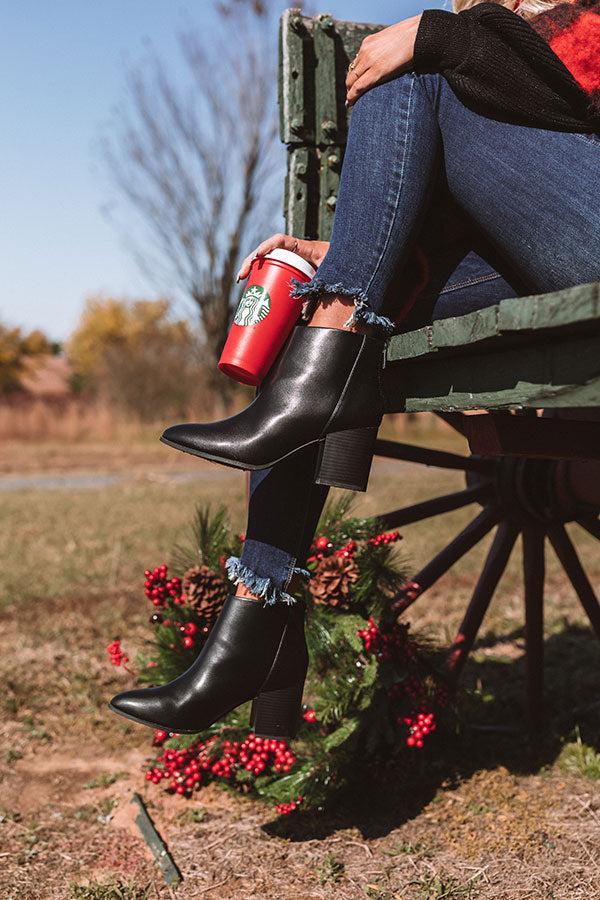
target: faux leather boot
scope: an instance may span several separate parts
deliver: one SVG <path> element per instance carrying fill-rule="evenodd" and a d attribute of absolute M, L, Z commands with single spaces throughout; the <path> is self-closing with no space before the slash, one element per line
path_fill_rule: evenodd
<path fill-rule="evenodd" d="M 164 443 L 183 451 L 227 465 L 250 470 L 268 468 L 307 444 L 320 443 L 320 455 L 315 481 L 358 490 L 365 490 L 376 435 L 384 410 L 381 381 L 385 344 L 383 340 L 363 334 L 328 328 L 296 326 L 254 400 L 244 411 L 227 419 L 208 424 L 180 424 L 167 428 L 161 438 Z"/>
<path fill-rule="evenodd" d="M 138 723 L 176 733 L 195 733 L 203 731 L 235 708 L 250 700 L 254 700 L 251 724 L 257 734 L 264 737 L 290 738 L 294 736 L 299 721 L 303 688 L 308 664 L 308 656 L 304 634 L 304 605 L 301 601 L 290 605 L 281 603 L 265 606 L 259 601 L 230 595 L 227 600 L 201 652 L 189 669 L 173 681 L 161 686 L 124 692 L 115 696 L 109 705 L 112 710 Z"/>

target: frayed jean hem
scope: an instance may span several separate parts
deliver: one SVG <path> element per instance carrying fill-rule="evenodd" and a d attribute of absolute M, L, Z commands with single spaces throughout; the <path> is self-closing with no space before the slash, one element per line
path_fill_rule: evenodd
<path fill-rule="evenodd" d="M 249 567 L 241 563 L 240 558 L 231 556 L 226 560 L 225 567 L 230 581 L 237 585 L 241 584 L 252 593 L 259 597 L 264 599 L 264 606 L 272 605 L 278 602 L 283 602 L 287 604 L 293 604 L 298 601 L 272 578 L 260 576 Z M 294 567 L 290 571 L 290 576 L 296 574 L 306 579 L 311 577 L 310 572 L 304 568 Z"/>
<path fill-rule="evenodd" d="M 348 288 L 341 283 L 329 283 L 315 276 L 310 282 L 301 282 L 292 278 L 293 287 L 292 296 L 303 300 L 302 316 L 306 321 L 310 318 L 322 296 L 328 294 L 336 294 L 352 298 L 354 302 L 354 309 L 352 314 L 344 324 L 344 327 L 349 328 L 355 325 L 366 325 L 374 329 L 380 337 L 389 337 L 394 332 L 394 323 L 388 317 L 378 314 L 373 310 L 365 292 L 361 289 Z"/>

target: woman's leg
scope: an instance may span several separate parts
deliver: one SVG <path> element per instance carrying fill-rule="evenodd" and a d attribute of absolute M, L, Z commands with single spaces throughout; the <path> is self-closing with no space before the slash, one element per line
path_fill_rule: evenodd
<path fill-rule="evenodd" d="M 353 108 L 336 205 L 330 249 L 311 282 L 296 285 L 295 295 L 306 299 L 305 313 L 313 324 L 340 328 L 343 302 L 348 307 L 347 326 L 370 326 L 385 337 L 393 332 L 397 300 L 390 292 L 409 256 L 440 170 L 442 157 L 439 126 L 428 96 L 415 76 L 408 75 L 380 85 L 360 97 Z"/>
<path fill-rule="evenodd" d="M 315 323 L 324 324 L 342 315 L 335 302 L 350 298 L 356 307 L 351 322 L 372 325 L 390 334 L 411 303 L 398 280 L 409 257 L 440 172 L 451 195 L 495 253 L 512 272 L 520 293 L 549 291 L 600 278 L 600 138 L 515 126 L 485 118 L 462 106 L 441 75 L 416 76 L 410 73 L 374 88 L 360 98 L 353 109 L 347 149 L 343 167 L 330 249 L 312 282 L 297 286 L 296 294 L 308 300 L 308 313 L 320 306 Z"/>
<path fill-rule="evenodd" d="M 267 605 L 278 601 L 295 602 L 289 590 L 293 577 L 306 578 L 310 575 L 304 568 L 309 549 L 329 488 L 314 483 L 318 452 L 316 447 L 309 445 L 271 468 L 251 473 L 247 529 L 241 556 L 230 558 L 227 562 L 228 577 L 237 585 L 236 595 L 263 600 Z"/>

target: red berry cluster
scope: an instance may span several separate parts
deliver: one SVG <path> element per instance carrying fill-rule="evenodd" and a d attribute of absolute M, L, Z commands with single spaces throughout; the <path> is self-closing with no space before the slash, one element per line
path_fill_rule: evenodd
<path fill-rule="evenodd" d="M 111 664 L 115 666 L 125 666 L 129 659 L 127 655 L 122 651 L 120 639 L 115 639 L 105 648 L 109 656 Z"/>
<path fill-rule="evenodd" d="M 303 714 L 304 720 L 310 723 L 314 723 L 317 722 L 317 718 L 315 710 L 312 708 L 308 708 Z"/>
<path fill-rule="evenodd" d="M 238 762 L 239 742 L 226 740 L 223 744 L 223 754 L 219 757 L 210 756 L 210 741 L 200 753 L 199 756 L 202 765 L 207 765 L 213 775 L 217 778 L 230 779 L 233 774 Z"/>
<path fill-rule="evenodd" d="M 288 773 L 296 762 L 296 758 L 285 741 L 257 737 L 251 732 L 243 742 L 226 740 L 221 744 L 220 753 L 215 750 L 216 736 L 205 742 L 197 741 L 185 749 L 166 749 L 156 760 L 157 764 L 146 770 L 145 779 L 155 784 L 165 782 L 169 790 L 179 795 L 189 797 L 191 793 L 212 778 L 231 779 L 237 771 L 245 770 L 256 777 L 272 772 Z M 170 736 L 164 730 L 157 730 L 154 736 L 154 743 L 160 745 Z"/>
<path fill-rule="evenodd" d="M 347 558 L 353 558 L 358 550 L 358 544 L 356 540 L 352 539 L 340 548 L 335 549 L 331 539 L 325 535 L 321 535 L 315 540 L 310 549 L 310 553 L 307 560 L 308 563 L 321 561 L 323 558 L 332 554 Z M 395 542 L 402 539 L 402 537 L 397 530 L 392 532 L 384 532 L 368 539 L 366 543 L 376 547 Z"/>
<path fill-rule="evenodd" d="M 390 657 L 389 650 L 386 645 L 386 635 L 383 634 L 372 616 L 368 619 L 368 628 L 358 630 L 358 634 L 363 642 L 365 652 L 373 654 L 379 659 L 386 659 Z"/>
<path fill-rule="evenodd" d="M 282 815 L 286 815 L 291 813 L 298 808 L 298 806 L 302 803 L 304 798 L 302 796 L 298 796 L 296 799 L 285 803 L 276 804 L 275 808 L 278 813 Z"/>
<path fill-rule="evenodd" d="M 411 605 L 414 600 L 416 600 L 422 591 L 421 585 L 414 581 L 407 581 L 398 594 L 391 608 L 397 613 L 401 613 Z"/>
<path fill-rule="evenodd" d="M 416 599 L 419 595 L 421 588 L 417 582 L 413 581 L 408 581 L 403 588 L 403 592 L 407 599 L 412 600 Z"/>
<path fill-rule="evenodd" d="M 183 750 L 165 749 L 162 755 L 157 758 L 157 762 L 163 766 L 153 766 L 145 772 L 145 779 L 157 785 L 163 780 L 168 782 L 167 787 L 170 791 L 182 796 L 189 796 L 193 790 L 198 790 L 202 780 L 202 767 L 199 762 L 197 745 L 193 745 Z"/>
<path fill-rule="evenodd" d="M 290 771 L 295 762 L 296 758 L 285 741 L 258 737 L 251 732 L 248 737 L 239 747 L 239 761 L 247 771 L 251 771 L 256 776 L 261 774 L 268 768 L 272 767 L 276 772 L 285 773 Z"/>
<path fill-rule="evenodd" d="M 380 627 L 371 616 L 368 621 L 368 628 L 358 630 L 358 635 L 362 639 L 365 652 L 375 655 L 379 661 L 388 660 L 394 656 L 398 656 L 401 649 L 404 658 L 414 659 L 416 652 L 416 646 L 407 639 L 407 627 L 401 624 L 395 624 L 385 630 Z"/>
<path fill-rule="evenodd" d="M 156 607 L 166 607 L 170 600 L 179 604 L 185 602 L 185 597 L 182 596 L 182 588 L 181 579 L 177 577 L 168 578 L 168 569 L 167 565 L 163 564 L 153 569 L 145 569 L 145 573 L 144 593 Z"/>
<path fill-rule="evenodd" d="M 318 536 L 311 546 L 307 560 L 308 563 L 318 562 L 326 556 L 329 556 L 333 550 L 333 544 L 327 536 Z"/>
<path fill-rule="evenodd" d="M 336 550 L 335 551 L 334 555 L 339 556 L 346 558 L 353 558 L 356 552 L 358 545 L 355 540 L 351 540 L 341 548 Z"/>
<path fill-rule="evenodd" d="M 405 717 L 401 720 L 409 729 L 409 735 L 406 739 L 407 746 L 421 749 L 424 745 L 424 738 L 435 730 L 437 726 L 435 721 L 435 717 L 433 713 L 420 712 L 414 717 Z"/>
<path fill-rule="evenodd" d="M 182 634 L 182 644 L 185 649 L 192 649 L 195 645 L 195 639 L 199 629 L 195 623 L 190 621 L 191 622 L 182 623 L 178 624 L 179 630 Z M 209 629 L 202 629 L 207 632 Z"/>
<path fill-rule="evenodd" d="M 367 543 L 376 547 L 395 542 L 402 539 L 402 535 L 397 531 L 391 532 L 384 532 L 368 539 Z"/>

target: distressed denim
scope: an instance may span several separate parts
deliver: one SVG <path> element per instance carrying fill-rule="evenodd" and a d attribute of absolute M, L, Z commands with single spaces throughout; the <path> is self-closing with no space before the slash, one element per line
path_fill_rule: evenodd
<path fill-rule="evenodd" d="M 370 325 L 384 335 L 494 304 L 505 297 L 550 291 L 600 279 L 600 137 L 554 132 L 496 122 L 474 113 L 460 103 L 442 76 L 406 74 L 369 90 L 353 107 L 329 251 L 311 282 L 296 285 L 295 294 L 305 299 L 307 315 L 323 295 L 334 293 L 353 297 L 355 308 L 350 321 Z M 306 556 L 328 490 L 313 483 L 317 450 L 307 447 L 270 469 L 251 474 L 247 538 L 240 558 L 227 561 L 230 575 L 270 602 L 294 602 L 287 589 L 293 573 L 303 574 Z"/>
<path fill-rule="evenodd" d="M 266 605 L 279 601 L 293 603 L 295 598 L 287 591 L 290 581 L 295 574 L 307 580 L 310 576 L 304 565 L 319 517 L 328 493 L 327 486 L 314 484 L 314 475 L 317 461 L 318 447 L 308 445 L 269 469 L 251 472 L 250 482 L 248 524 L 246 536 L 240 557 L 230 557 L 225 563 L 230 578 L 235 584 L 241 583 L 256 595 L 264 598 Z"/>

